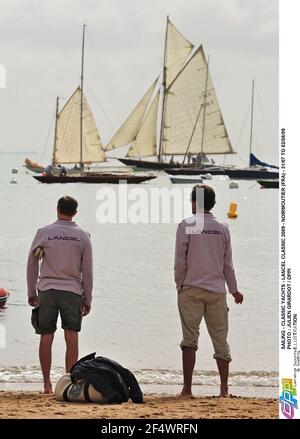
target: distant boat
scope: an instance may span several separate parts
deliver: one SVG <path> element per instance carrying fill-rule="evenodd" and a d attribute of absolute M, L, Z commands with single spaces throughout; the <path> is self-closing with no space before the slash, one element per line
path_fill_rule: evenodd
<path fill-rule="evenodd" d="M 250 139 L 249 167 L 245 168 L 234 168 L 226 170 L 226 175 L 233 179 L 265 179 L 263 180 L 269 179 L 273 180 L 279 179 L 279 171 L 269 171 L 269 168 L 274 169 L 279 169 L 278 166 L 272 165 L 262 162 L 258 159 L 255 156 L 252 152 L 253 128 L 254 99 L 254 81 L 253 79 L 252 84 L 251 114 Z"/>
<path fill-rule="evenodd" d="M 56 116 L 53 155 L 52 163 L 54 167 L 60 165 L 71 164 L 76 167 L 65 175 L 57 175 L 49 170 L 45 169 L 46 175 L 32 176 L 38 181 L 44 183 L 76 183 L 80 182 L 89 183 L 117 183 L 125 180 L 129 183 L 138 183 L 156 178 L 155 176 L 137 176 L 130 174 L 127 168 L 127 174 L 115 173 L 109 173 L 103 166 L 103 172 L 95 171 L 85 170 L 85 166 L 89 167 L 93 164 L 106 162 L 106 158 L 95 121 L 87 100 L 83 93 L 84 53 L 85 32 L 86 24 L 83 28 L 82 51 L 81 78 L 81 84 L 75 91 L 60 111 L 59 108 L 59 100 L 57 97 L 56 106 Z"/>
<path fill-rule="evenodd" d="M 273 171 L 269 171 L 269 170 L 265 168 L 247 167 L 249 168 L 238 169 L 234 169 L 226 170 L 226 174 L 229 178 L 233 179 L 256 180 L 261 179 L 265 180 L 269 179 L 271 180 L 278 179 L 279 177 L 279 172 Z"/>
<path fill-rule="evenodd" d="M 276 180 L 257 180 L 257 181 L 262 187 L 263 188 L 279 188 L 279 179 L 274 179 Z"/>
<path fill-rule="evenodd" d="M 173 168 L 169 169 L 165 169 L 165 172 L 169 175 L 180 175 L 184 176 L 193 175 L 198 176 L 207 174 L 216 175 L 224 175 L 226 174 L 226 170 L 227 168 L 223 166 L 214 166 L 212 167 L 206 166 L 202 168 L 196 167 L 178 168 L 180 169 Z"/>
<path fill-rule="evenodd" d="M 177 184 L 192 184 L 203 183 L 203 178 L 195 176 L 196 177 L 178 176 L 170 176 L 169 178 L 172 183 Z"/>
<path fill-rule="evenodd" d="M 35 175 L 34 178 L 38 181 L 49 184 L 58 183 L 62 184 L 67 183 L 95 183 L 99 184 L 104 183 L 117 184 L 126 180 L 127 184 L 136 184 L 154 179 L 157 177 L 155 176 L 145 176 L 126 174 L 120 174 L 98 173 L 87 173 L 83 175 L 71 176 L 41 176 Z"/>
<path fill-rule="evenodd" d="M 0 288 L 0 308 L 4 308 L 7 301 L 9 297 L 9 295 L 10 293 L 3 288 Z"/>
<path fill-rule="evenodd" d="M 122 125 L 105 147 L 106 152 L 126 145 L 130 145 L 126 158 L 118 158 L 122 163 L 142 169 L 164 170 L 174 168 L 191 167 L 193 163 L 187 164 L 193 156 L 197 156 L 200 167 L 205 161 L 205 154 L 230 154 L 234 152 L 230 142 L 209 70 L 209 64 L 206 59 L 202 45 L 197 48 L 184 36 L 180 33 L 167 17 L 164 58 L 162 74 L 162 85 L 158 87 L 158 77 L 153 83 Z M 182 156 L 183 160 L 181 164 L 174 162 L 176 156 Z M 171 157 L 170 161 L 166 162 L 165 157 Z"/>
<path fill-rule="evenodd" d="M 45 168 L 44 166 L 37 163 L 27 158 L 25 160 L 25 164 L 24 166 L 29 170 L 36 173 L 40 173 L 45 172 Z"/>

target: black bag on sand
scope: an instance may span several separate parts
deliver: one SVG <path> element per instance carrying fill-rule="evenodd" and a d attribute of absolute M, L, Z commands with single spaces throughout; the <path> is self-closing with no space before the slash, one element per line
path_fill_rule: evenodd
<path fill-rule="evenodd" d="M 112 403 L 119 403 L 126 402 L 130 399 L 135 403 L 143 403 L 143 395 L 139 385 L 133 373 L 116 362 L 104 357 L 95 357 L 96 353 L 93 353 L 79 360 L 72 368 L 70 373 L 72 382 L 74 383 L 78 380 L 84 380 L 89 383 L 106 398 L 107 402 Z"/>

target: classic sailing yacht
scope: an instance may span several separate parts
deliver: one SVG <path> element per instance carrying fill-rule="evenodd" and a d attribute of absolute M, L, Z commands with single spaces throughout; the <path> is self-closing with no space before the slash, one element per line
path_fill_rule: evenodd
<path fill-rule="evenodd" d="M 54 166 L 65 164 L 79 164 L 78 169 L 64 176 L 48 175 L 42 175 L 34 176 L 35 179 L 43 183 L 74 183 L 78 182 L 93 183 L 119 183 L 120 180 L 125 180 L 129 183 L 138 183 L 155 178 L 154 176 L 138 176 L 130 174 L 116 174 L 101 172 L 84 172 L 84 166 L 87 165 L 106 162 L 106 158 L 95 121 L 87 100 L 83 93 L 84 53 L 85 32 L 86 24 L 83 28 L 82 53 L 81 84 L 75 91 L 67 102 L 59 112 L 59 100 L 57 97 L 56 106 L 56 117 L 53 156 L 52 162 Z"/>
<path fill-rule="evenodd" d="M 201 165 L 201 158 L 205 154 L 229 154 L 234 152 L 231 145 L 208 67 L 208 63 L 202 46 L 195 49 L 192 43 L 180 33 L 167 17 L 163 70 L 161 87 L 157 86 L 158 80 L 157 78 L 117 132 L 106 146 L 104 151 L 107 151 L 130 144 L 126 159 L 118 159 L 123 163 L 140 168 L 151 169 L 166 169 L 175 167 L 173 157 L 178 155 L 184 156 L 184 160 L 192 155 L 198 155 Z M 172 156 L 171 163 L 164 162 L 165 156 Z M 140 160 L 145 157 L 155 157 L 155 161 Z"/>

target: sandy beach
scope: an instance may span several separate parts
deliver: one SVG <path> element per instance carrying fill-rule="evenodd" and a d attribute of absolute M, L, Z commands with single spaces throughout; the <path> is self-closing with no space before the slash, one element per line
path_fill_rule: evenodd
<path fill-rule="evenodd" d="M 36 392 L 14 392 L 0 391 L 0 419 L 58 419 L 67 418 L 72 419 L 161 419 L 234 419 L 274 419 L 278 418 L 278 400 L 271 398 L 248 398 L 242 397 L 230 398 L 202 397 L 191 400 L 184 400 L 168 395 L 146 395 L 143 404 L 134 404 L 130 402 L 119 405 L 79 403 L 64 403 L 56 401 L 53 395 L 46 395 Z"/>

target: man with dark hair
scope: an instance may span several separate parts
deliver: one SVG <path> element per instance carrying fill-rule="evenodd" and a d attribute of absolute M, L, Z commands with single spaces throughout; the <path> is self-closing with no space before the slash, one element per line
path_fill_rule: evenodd
<path fill-rule="evenodd" d="M 59 176 L 62 177 L 67 175 L 67 171 L 66 167 L 62 165 L 58 165 L 59 169 Z"/>
<path fill-rule="evenodd" d="M 228 324 L 228 310 L 226 300 L 226 284 L 236 303 L 240 305 L 243 301 L 243 296 L 238 290 L 232 260 L 232 253 L 229 229 L 227 225 L 217 220 L 209 211 L 215 206 L 215 192 L 209 185 L 198 185 L 193 188 L 191 195 L 193 217 L 183 221 L 178 226 L 176 240 L 175 263 L 175 278 L 178 294 L 178 305 L 182 328 L 183 338 L 181 344 L 184 381 L 181 397 L 192 397 L 192 379 L 196 358 L 196 352 L 198 348 L 199 328 L 203 316 L 214 347 L 214 356 L 216 360 L 220 376 L 220 396 L 228 396 L 228 382 L 229 364 L 231 360 L 230 349 L 227 342 Z M 200 229 L 194 226 L 202 220 L 204 226 Z"/>
<path fill-rule="evenodd" d="M 74 198 L 67 196 L 58 199 L 57 210 L 57 221 L 47 226 L 40 228 L 37 232 L 29 252 L 27 268 L 28 302 L 30 306 L 35 307 L 32 318 L 37 334 L 41 335 L 40 341 L 39 354 L 44 381 L 44 393 L 52 393 L 52 386 L 50 376 L 52 353 L 52 345 L 56 328 L 58 313 L 60 313 L 61 320 L 64 331 L 66 344 L 66 353 L 65 362 L 66 372 L 70 372 L 71 368 L 78 360 L 78 333 L 81 328 L 82 316 L 86 316 L 91 310 L 93 279 L 92 247 L 89 234 L 80 228 L 73 220 L 77 212 L 78 203 Z"/>

